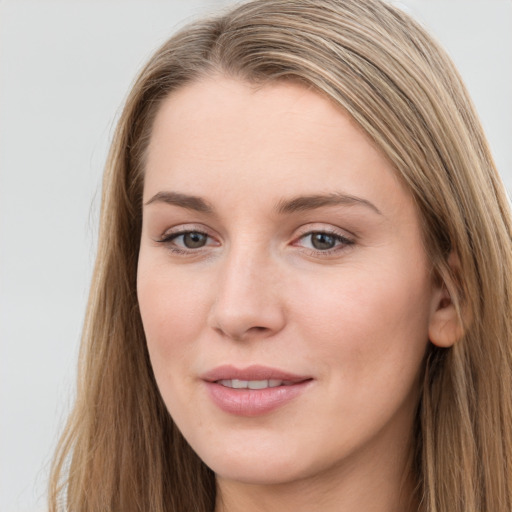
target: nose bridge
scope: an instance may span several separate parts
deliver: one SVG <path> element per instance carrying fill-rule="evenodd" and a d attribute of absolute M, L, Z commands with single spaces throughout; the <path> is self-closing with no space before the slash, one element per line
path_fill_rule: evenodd
<path fill-rule="evenodd" d="M 233 339 L 244 339 L 253 335 L 268 336 L 278 331 L 284 326 L 284 311 L 280 300 L 278 286 L 278 270 L 277 265 L 268 248 L 260 246 L 252 240 L 244 239 L 231 246 L 222 261 L 222 267 L 218 275 L 214 302 L 212 306 L 211 319 L 212 327 L 219 331 L 224 335 Z"/>

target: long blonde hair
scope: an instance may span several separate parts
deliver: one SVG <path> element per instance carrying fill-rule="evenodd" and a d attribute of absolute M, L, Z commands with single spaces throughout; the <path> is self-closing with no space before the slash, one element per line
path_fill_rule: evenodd
<path fill-rule="evenodd" d="M 512 230 L 509 203 L 497 173 L 475 111 L 460 78 L 451 61 L 419 25 L 402 12 L 379 0 L 254 0 L 218 16 L 193 23 L 179 32 L 158 50 L 140 74 L 130 94 L 116 131 L 105 171 L 98 252 L 82 341 L 76 404 L 57 450 L 50 485 L 50 510 L 93 511 L 211 512 L 215 506 L 215 477 L 185 442 L 166 410 L 155 383 L 148 356 L 136 297 L 136 271 L 141 225 L 141 201 L 145 155 L 153 120 L 162 100 L 174 90 L 215 72 L 261 84 L 279 80 L 294 80 L 323 93 L 352 116 L 391 161 L 415 199 L 423 226 L 425 247 L 437 275 L 447 286 L 464 326 L 464 337 L 448 350 L 429 346 L 416 422 L 413 466 L 421 512 L 510 512 L 512 506 Z M 449 264 L 448 255 L 456 255 L 456 264 Z"/>

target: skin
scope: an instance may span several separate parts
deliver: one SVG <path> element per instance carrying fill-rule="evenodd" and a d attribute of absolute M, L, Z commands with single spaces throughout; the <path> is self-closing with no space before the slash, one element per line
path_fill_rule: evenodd
<path fill-rule="evenodd" d="M 166 99 L 157 114 L 148 151 L 144 191 L 143 225 L 138 273 L 138 299 L 155 377 L 168 410 L 192 447 L 217 475 L 219 495 L 216 511 L 317 510 L 395 512 L 407 509 L 413 483 L 406 471 L 418 394 L 418 378 L 427 344 L 445 329 L 452 310 L 443 287 L 435 283 L 423 246 L 419 218 L 410 194 L 397 178 L 392 166 L 350 118 L 321 95 L 294 83 L 277 83 L 260 87 L 218 76 L 187 85 Z M 227 413 L 213 403 L 200 376 L 223 363 L 243 368 L 256 363 L 312 378 L 300 396 L 268 413 L 247 418 Z M 335 193 L 358 199 L 312 208 L 278 211 L 275 206 L 303 196 Z M 328 249 L 315 247 L 311 233 L 329 232 Z M 202 198 L 209 211 L 180 196 L 161 196 L 170 192 Z M 179 235 L 184 232 L 201 232 L 199 247 L 187 247 L 194 235 Z"/>

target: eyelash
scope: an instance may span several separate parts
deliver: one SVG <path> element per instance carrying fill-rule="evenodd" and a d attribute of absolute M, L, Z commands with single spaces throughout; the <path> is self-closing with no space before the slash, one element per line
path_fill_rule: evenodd
<path fill-rule="evenodd" d="M 166 234 L 160 239 L 156 241 L 162 244 L 167 245 L 170 251 L 176 254 L 181 254 L 185 255 L 197 253 L 207 246 L 203 246 L 196 249 L 190 248 L 183 248 L 176 245 L 174 241 L 181 236 L 184 236 L 188 234 L 198 234 L 206 237 L 212 239 L 212 237 L 205 232 L 199 229 L 188 229 Z"/>
<path fill-rule="evenodd" d="M 291 245 L 297 246 L 299 241 L 315 235 L 324 235 L 333 238 L 336 244 L 334 247 L 325 250 L 303 247 L 303 249 L 312 255 L 324 257 L 330 256 L 342 251 L 346 250 L 349 246 L 354 245 L 355 241 L 333 230 L 319 229 L 306 232 L 297 237 Z M 184 248 L 176 245 L 175 240 L 180 237 L 190 234 L 195 234 L 207 237 L 207 239 L 214 239 L 208 233 L 200 229 L 188 229 L 166 234 L 156 242 L 167 245 L 171 252 L 181 255 L 186 255 L 197 254 L 207 247 L 207 243 L 203 246 L 196 248 Z"/>
<path fill-rule="evenodd" d="M 354 245 L 355 241 L 333 230 L 323 229 L 318 229 L 316 230 L 311 230 L 300 235 L 292 245 L 296 245 L 298 241 L 303 240 L 307 237 L 311 237 L 314 235 L 325 235 L 333 239 L 336 245 L 331 248 L 323 250 L 303 247 L 304 249 L 313 255 L 327 257 L 346 250 L 349 246 Z"/>

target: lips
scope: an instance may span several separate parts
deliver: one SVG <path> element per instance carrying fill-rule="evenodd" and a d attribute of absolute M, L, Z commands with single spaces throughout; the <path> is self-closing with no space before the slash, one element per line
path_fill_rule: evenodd
<path fill-rule="evenodd" d="M 255 416 L 265 414 L 285 405 L 305 391 L 313 379 L 308 376 L 303 376 L 264 366 L 252 366 L 242 369 L 227 365 L 215 368 L 200 377 L 204 381 L 210 397 L 217 406 L 226 413 L 241 416 Z"/>

